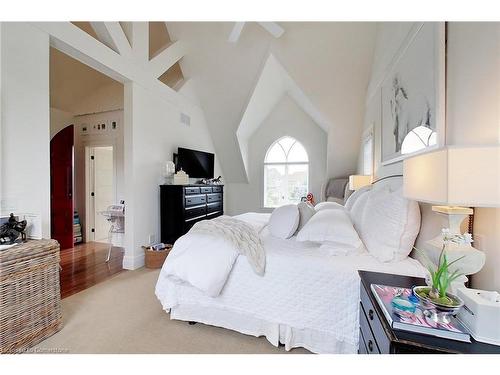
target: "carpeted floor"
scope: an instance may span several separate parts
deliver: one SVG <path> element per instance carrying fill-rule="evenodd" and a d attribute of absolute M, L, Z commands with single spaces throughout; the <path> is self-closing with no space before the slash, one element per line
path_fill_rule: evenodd
<path fill-rule="evenodd" d="M 263 337 L 258 338 L 245 335 L 225 329 L 201 324 L 191 325 L 185 322 L 171 320 L 168 314 L 162 310 L 161 306 L 154 293 L 154 287 L 160 270 L 149 270 L 144 268 L 136 271 L 126 271 L 108 280 L 62 300 L 64 326 L 61 331 L 39 344 L 35 350 L 39 352 L 96 353 L 259 353 L 269 354 L 287 353 L 283 347 L 277 348 L 272 345 Z M 289 353 L 309 353 L 304 349 L 294 349 Z"/>

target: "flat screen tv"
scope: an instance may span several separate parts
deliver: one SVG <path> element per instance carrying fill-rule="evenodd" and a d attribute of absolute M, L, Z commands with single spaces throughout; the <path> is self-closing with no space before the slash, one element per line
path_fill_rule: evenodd
<path fill-rule="evenodd" d="M 214 159 L 215 155 L 211 153 L 189 149 L 179 147 L 177 155 L 177 169 L 180 170 L 181 169 L 186 172 L 189 176 L 193 178 L 214 178 Z"/>

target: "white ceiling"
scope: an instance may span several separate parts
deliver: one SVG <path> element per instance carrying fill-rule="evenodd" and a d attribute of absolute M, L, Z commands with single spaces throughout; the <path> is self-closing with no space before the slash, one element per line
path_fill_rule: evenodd
<path fill-rule="evenodd" d="M 264 124 L 265 120 L 282 99 L 286 95 L 290 96 L 303 111 L 310 116 L 314 123 L 328 133 L 330 125 L 320 112 L 318 111 L 296 83 L 290 76 L 273 54 L 270 54 L 267 58 L 255 88 L 237 129 L 236 133 L 247 177 L 248 179 L 248 143 L 252 134 L 256 132 L 258 128 Z"/>
<path fill-rule="evenodd" d="M 236 132 L 239 126 L 247 121 L 245 114 L 270 55 L 274 56 L 296 89 L 291 91 L 290 96 L 303 103 L 303 108 L 316 122 L 329 127 L 329 153 L 355 165 L 362 125 L 365 95 L 372 64 L 376 27 L 375 23 L 347 23 L 325 22 L 303 23 L 278 23 L 286 32 L 279 38 L 275 38 L 255 22 L 247 22 L 236 44 L 227 41 L 235 23 L 211 22 L 173 22 L 167 24 L 171 40 L 181 40 L 188 45 L 188 52 L 181 62 L 182 69 L 186 77 L 192 80 L 197 91 L 227 182 L 247 182 L 243 159 Z M 280 99 L 273 93 L 272 100 L 260 98 L 263 113 L 270 111 L 266 106 Z M 246 125 L 239 133 L 247 136 L 256 123 L 254 119 L 251 126 Z M 276 80 L 273 91 L 280 92 L 285 81 Z"/>
<path fill-rule="evenodd" d="M 50 106 L 62 110 L 73 113 L 79 102 L 88 97 L 99 89 L 107 85 L 116 84 L 116 81 L 78 61 L 51 47 L 50 52 Z"/>

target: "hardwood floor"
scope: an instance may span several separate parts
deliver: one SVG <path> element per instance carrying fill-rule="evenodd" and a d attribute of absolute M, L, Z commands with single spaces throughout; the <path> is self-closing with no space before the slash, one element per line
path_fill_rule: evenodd
<path fill-rule="evenodd" d="M 105 262 L 108 250 L 108 243 L 88 242 L 69 249 L 61 250 L 60 255 L 61 259 L 60 264 L 62 268 L 60 275 L 61 297 L 64 298 L 81 291 L 105 280 L 118 273 L 123 271 L 122 265 L 124 250 L 119 247 L 113 247 L 110 260 L 109 262 Z"/>

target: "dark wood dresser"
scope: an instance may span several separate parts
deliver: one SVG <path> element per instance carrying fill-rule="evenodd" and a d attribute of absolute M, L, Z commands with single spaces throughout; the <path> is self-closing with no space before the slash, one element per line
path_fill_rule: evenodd
<path fill-rule="evenodd" d="M 223 202 L 223 185 L 160 185 L 160 206 L 161 228 L 161 241 L 164 243 L 172 244 L 181 236 L 186 233 L 197 221 L 214 218 L 223 215 L 224 211 Z"/>
<path fill-rule="evenodd" d="M 363 271 L 358 271 L 361 278 L 360 313 L 360 329 L 359 354 L 384 354 L 439 353 L 486 354 L 500 354 L 500 346 L 491 345 L 478 342 L 471 338 L 472 342 L 467 343 L 421 334 L 397 330 L 393 330 L 389 325 L 370 288 L 371 284 L 378 284 L 399 287 L 410 288 L 415 285 L 425 285 L 424 279 L 397 275 Z"/>

